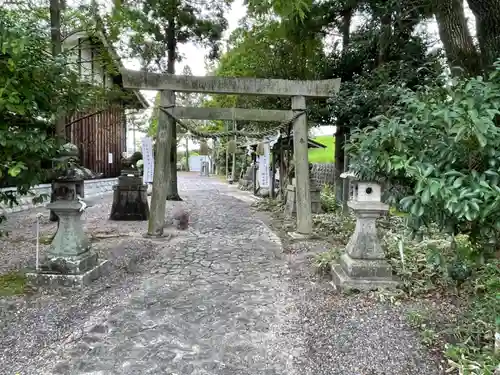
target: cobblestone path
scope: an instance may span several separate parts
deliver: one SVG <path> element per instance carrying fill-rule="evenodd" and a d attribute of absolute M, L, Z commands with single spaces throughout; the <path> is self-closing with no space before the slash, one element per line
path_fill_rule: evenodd
<path fill-rule="evenodd" d="M 193 175 L 180 179 L 180 192 L 191 212 L 193 224 L 187 233 L 164 243 L 149 277 L 144 280 L 138 290 L 121 303 L 106 311 L 97 311 L 89 319 L 80 337 L 50 353 L 53 366 L 38 370 L 37 374 L 176 374 L 181 375 L 200 374 L 281 374 L 295 374 L 290 366 L 293 348 L 286 345 L 284 320 L 293 318 L 293 311 L 287 309 L 290 296 L 282 273 L 287 269 L 278 256 L 281 251 L 279 241 L 249 210 L 248 204 L 221 192 L 226 187 L 213 179 L 200 179 Z"/>
<path fill-rule="evenodd" d="M 146 222 L 111 222 L 106 219 L 110 208 L 110 197 L 105 197 L 86 214 L 86 229 L 92 235 L 109 233 L 123 237 L 94 242 L 97 252 L 111 260 L 114 268 L 111 274 L 96 281 L 83 291 L 39 291 L 31 296 L 0 300 L 0 375 L 41 375 L 309 375 L 437 375 L 442 373 L 404 321 L 403 313 L 388 306 L 371 301 L 363 296 L 346 296 L 336 293 L 326 281 L 319 282 L 299 248 L 285 256 L 279 240 L 249 207 L 251 196 L 212 178 L 201 178 L 193 174 L 180 174 L 179 191 L 185 202 L 168 202 L 169 209 L 178 204 L 189 208 L 192 223 L 188 231 L 179 232 L 170 240 L 146 240 L 140 235 L 146 231 Z M 9 253 L 14 255 L 16 243 L 31 251 L 28 241 L 36 212 L 11 217 L 10 224 L 18 242 L 10 242 Z M 294 246 L 309 246 L 312 252 L 314 244 L 298 243 Z M 45 223 L 44 231 L 55 224 Z"/>

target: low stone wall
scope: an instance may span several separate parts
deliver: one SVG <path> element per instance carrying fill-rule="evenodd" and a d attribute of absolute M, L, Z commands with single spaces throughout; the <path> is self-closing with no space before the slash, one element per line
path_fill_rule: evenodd
<path fill-rule="evenodd" d="M 84 180 L 84 193 L 85 197 L 89 197 L 101 195 L 113 191 L 113 186 L 117 184 L 117 178 L 109 178 L 105 179 Z M 8 213 L 24 211 L 36 207 L 45 206 L 48 202 L 48 197 L 46 202 L 36 205 L 34 205 L 32 201 L 33 197 L 30 195 L 19 197 L 19 205 L 10 208 L 5 204 L 0 204 L 0 213 L 8 214 Z M 51 184 L 41 184 L 32 188 L 32 192 L 37 195 L 44 194 L 50 195 Z M 15 190 L 15 188 L 3 188 L 5 189 L 0 189 L 0 191 L 4 191 Z"/>

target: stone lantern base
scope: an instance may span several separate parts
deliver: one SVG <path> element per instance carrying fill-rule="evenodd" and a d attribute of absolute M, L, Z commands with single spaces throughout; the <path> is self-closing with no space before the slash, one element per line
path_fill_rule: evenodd
<path fill-rule="evenodd" d="M 344 254 L 341 258 L 339 264 L 332 265 L 332 278 L 335 285 L 341 289 L 353 289 L 367 291 L 379 289 L 393 289 L 397 287 L 399 282 L 392 274 L 392 267 L 384 260 L 368 260 L 352 259 L 348 254 Z"/>
<path fill-rule="evenodd" d="M 90 242 L 83 230 L 81 219 L 82 212 L 80 211 L 81 205 L 79 201 L 57 201 L 46 206 L 55 212 L 59 218 L 59 224 L 57 232 L 47 253 L 47 255 L 42 258 L 38 269 L 27 273 L 26 276 L 30 283 L 39 286 L 82 286 L 87 285 L 100 276 L 107 272 L 108 260 L 99 261 L 97 254 L 91 250 Z"/>
<path fill-rule="evenodd" d="M 78 267 L 83 268 L 82 266 L 89 264 L 88 259 L 83 259 L 79 261 L 75 259 L 60 259 L 52 259 L 43 262 L 38 272 L 34 271 L 26 273 L 27 282 L 33 285 L 43 287 L 55 287 L 59 286 L 68 287 L 83 287 L 90 284 L 95 280 L 108 273 L 108 266 L 109 262 L 106 260 L 100 262 L 96 262 L 94 266 L 90 268 L 86 271 L 78 274 L 72 274 L 56 273 L 54 269 L 51 272 L 50 268 L 55 264 L 67 264 L 68 261 L 78 264 Z"/>
<path fill-rule="evenodd" d="M 388 206 L 379 202 L 366 202 L 352 201 L 348 203 L 348 207 L 352 209 L 357 219 L 356 223 L 356 227 L 346 247 L 345 252 L 341 257 L 339 263 L 332 266 L 332 278 L 335 285 L 342 289 L 373 290 L 383 288 L 394 288 L 398 286 L 399 282 L 392 274 L 392 268 L 386 260 L 385 255 L 380 245 L 376 231 L 376 219 L 380 216 L 388 211 Z"/>

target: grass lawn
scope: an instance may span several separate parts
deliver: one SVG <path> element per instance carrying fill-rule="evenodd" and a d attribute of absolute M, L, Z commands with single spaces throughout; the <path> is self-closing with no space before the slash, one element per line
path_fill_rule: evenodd
<path fill-rule="evenodd" d="M 333 163 L 334 161 L 335 143 L 333 135 L 326 135 L 324 136 L 320 136 L 313 138 L 313 140 L 327 146 L 325 149 L 310 149 L 308 154 L 309 162 L 312 163 Z"/>

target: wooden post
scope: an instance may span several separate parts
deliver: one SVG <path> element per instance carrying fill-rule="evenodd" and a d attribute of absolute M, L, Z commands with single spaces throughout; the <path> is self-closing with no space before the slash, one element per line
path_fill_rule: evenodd
<path fill-rule="evenodd" d="M 253 176 L 253 194 L 256 195 L 257 195 L 258 190 L 257 189 L 257 155 L 255 151 L 252 154 L 252 162 L 253 168 L 252 172 Z"/>
<path fill-rule="evenodd" d="M 312 234 L 312 219 L 310 189 L 309 171 L 308 154 L 308 134 L 306 113 L 304 113 L 295 120 L 293 124 L 293 133 L 295 169 L 296 193 L 297 217 L 297 233 L 304 235 Z M 294 96 L 292 99 L 292 110 L 297 111 L 306 111 L 306 100 L 304 96 Z"/>
<path fill-rule="evenodd" d="M 283 150 L 284 144 L 284 140 L 282 137 L 280 140 L 279 158 L 280 162 L 279 171 L 279 179 L 280 193 L 280 197 L 283 202 L 285 201 L 285 192 L 286 186 L 285 181 L 286 173 L 285 159 L 284 161 L 285 155 L 285 154 Z"/>
<path fill-rule="evenodd" d="M 232 155 L 232 163 L 231 178 L 233 182 L 236 181 L 236 153 L 235 151 Z M 233 121 L 233 130 L 237 130 L 237 122 L 235 121 Z M 237 136 L 235 134 L 234 139 L 235 145 L 237 141 Z"/>
<path fill-rule="evenodd" d="M 344 178 L 342 182 L 342 201 L 344 209 L 344 212 L 348 212 L 347 202 L 349 201 L 349 179 L 345 178 Z M 346 147 L 349 135 L 348 131 L 347 131 L 344 136 L 344 168 L 343 172 L 348 172 L 349 170 L 349 155 L 346 149 Z"/>
<path fill-rule="evenodd" d="M 168 140 L 169 136 L 167 127 L 168 117 L 163 111 L 159 111 L 156 142 L 156 150 L 152 191 L 150 215 L 148 226 L 148 235 L 153 236 L 161 236 L 163 233 L 163 228 L 165 224 L 165 218 L 167 191 L 165 187 L 166 175 L 166 169 L 169 161 L 168 157 L 170 153 L 170 144 Z M 173 92 L 162 90 L 160 93 L 160 106 L 168 106 L 173 105 Z"/>
<path fill-rule="evenodd" d="M 275 187 L 276 167 L 276 152 L 274 149 L 271 153 L 271 173 L 270 194 L 270 198 L 273 199 L 275 198 Z"/>

